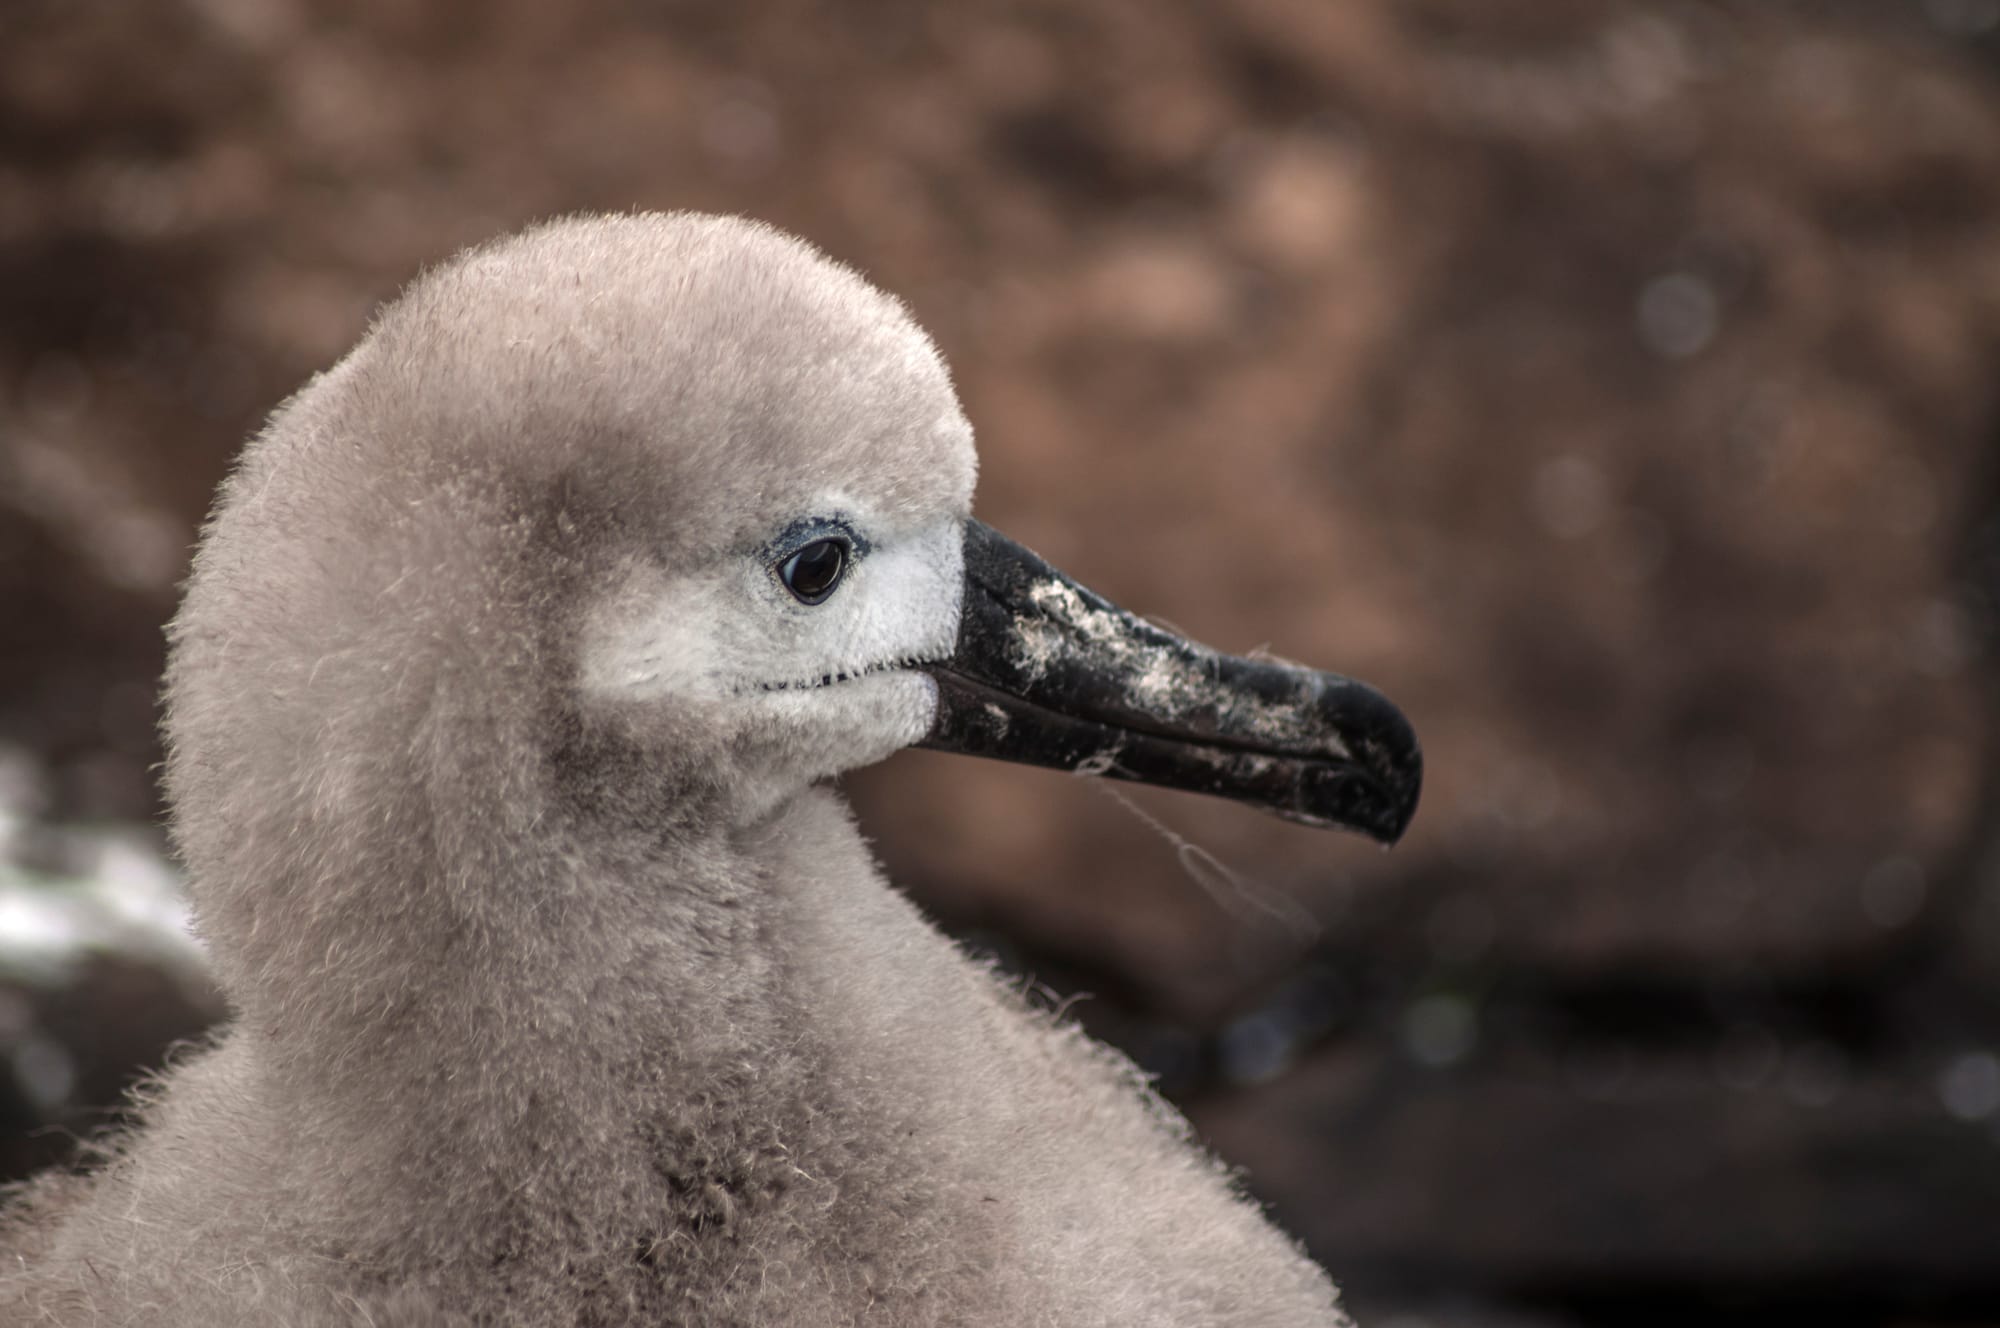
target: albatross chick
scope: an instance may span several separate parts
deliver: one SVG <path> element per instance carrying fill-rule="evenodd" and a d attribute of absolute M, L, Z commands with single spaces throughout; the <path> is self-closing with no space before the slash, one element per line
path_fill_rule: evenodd
<path fill-rule="evenodd" d="M 1393 841 L 1415 807 L 1420 763 L 1408 726 L 1381 696 L 1337 676 L 1215 654 L 1126 615 L 971 518 L 973 440 L 937 352 L 899 304 L 798 241 L 741 219 L 652 215 L 566 219 L 466 254 L 415 282 L 347 357 L 279 408 L 225 485 L 170 633 L 166 787 L 200 925 L 235 1018 L 147 1089 L 134 1126 L 85 1174 L 44 1177 L 14 1199 L 0 1231 L 0 1323 L 17 1324 L 919 1325 L 1329 1325 L 1341 1322 L 1329 1280 L 1247 1202 L 1126 1060 L 1042 1011 L 939 934 L 883 880 L 828 778 L 916 743 L 1205 791 Z"/>

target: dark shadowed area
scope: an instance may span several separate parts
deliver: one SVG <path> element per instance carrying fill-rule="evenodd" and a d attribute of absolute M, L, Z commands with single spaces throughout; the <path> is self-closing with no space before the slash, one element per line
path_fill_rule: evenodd
<path fill-rule="evenodd" d="M 1885 5 L 1432 0 L 1062 0 L 966 5 L 361 0 L 10 1 L 0 14 L 0 1172 L 18 1177 L 109 1117 L 125 1084 L 221 1012 L 178 934 L 153 772 L 161 632 L 212 490 L 247 433 L 423 265 L 535 218 L 584 209 L 685 208 L 749 213 L 801 234 L 905 298 L 951 360 L 984 458 L 978 513 L 1111 598 L 1230 652 L 1261 649 L 1370 680 L 1408 711 L 1425 743 L 1428 787 L 1412 833 L 1392 853 L 1186 796 L 1104 792 L 1066 776 L 911 752 L 850 782 L 889 873 L 955 932 L 1041 983 L 1146 1066 L 1378 1325 L 1734 1323 L 1810 1312 L 1821 1325 L 2000 1322 L 2000 772 L 1992 625 L 2000 562 L 2000 0 Z"/>

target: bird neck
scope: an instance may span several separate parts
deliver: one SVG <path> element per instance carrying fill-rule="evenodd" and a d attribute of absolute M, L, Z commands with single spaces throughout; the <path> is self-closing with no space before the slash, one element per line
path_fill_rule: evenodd
<path fill-rule="evenodd" d="M 243 1015 L 275 1108 L 291 1131 L 321 1142 L 314 1155 L 341 1158 L 340 1182 L 316 1200 L 348 1214 L 342 1225 L 365 1233 L 376 1210 L 511 1211 L 528 1191 L 577 1211 L 657 1208 L 660 1196 L 634 1190 L 635 1177 L 672 1180 L 677 1166 L 696 1172 L 707 1149 L 719 1147 L 745 1157 L 786 1157 L 819 1070 L 810 1019 L 782 958 L 788 903 L 811 893 L 767 888 L 797 847 L 791 836 L 768 827 L 668 846 L 626 842 L 541 859 L 530 881 L 486 882 L 489 889 L 533 888 L 539 905 L 504 927 L 439 880 L 422 892 L 441 901 L 439 917 L 371 937 L 370 977 L 316 1010 L 251 1007 Z"/>
<path fill-rule="evenodd" d="M 510 1082 L 532 1090 L 532 1079 L 573 1086 L 577 1093 L 609 1091 L 631 1064 L 667 1054 L 685 1074 L 701 1060 L 740 1061 L 743 1043 L 758 1039 L 756 1013 L 772 1005 L 776 972 L 766 948 L 774 919 L 759 886 L 769 869 L 730 835 L 717 834 L 696 842 L 557 844 L 511 854 L 505 870 L 469 874 L 463 861 L 433 867 L 402 893 L 396 912 L 348 930 L 322 926 L 323 967 L 314 980 L 295 984 L 279 998 L 249 1002 L 244 1009 L 287 1072 L 309 1083 L 359 1071 L 461 1085 L 473 1101 L 489 1101 Z"/>

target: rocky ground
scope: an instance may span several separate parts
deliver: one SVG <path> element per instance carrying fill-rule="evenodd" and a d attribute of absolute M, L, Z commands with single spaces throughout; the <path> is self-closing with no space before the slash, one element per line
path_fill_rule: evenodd
<path fill-rule="evenodd" d="M 804 234 L 906 297 L 953 361 L 985 458 L 979 512 L 1117 600 L 1233 651 L 1261 647 L 1375 681 L 1414 716 L 1429 758 L 1425 802 L 1410 840 L 1391 855 L 1191 799 L 1140 795 L 1143 812 L 1211 852 L 1244 883 L 1219 889 L 1144 818 L 1062 777 L 911 753 L 851 783 L 890 870 L 950 925 L 1061 991 L 1090 990 L 1083 1017 L 1142 1057 L 1376 1318 L 1624 1322 L 1812 1311 L 1821 1322 L 2000 1321 L 2000 940 L 1991 623 L 2000 553 L 2000 3 L 1966 0 L 1894 6 L 1435 0 L 797 4 L 167 0 L 147 7 L 17 0 L 0 15 L 0 732 L 9 856 L 41 891 L 89 877 L 100 826 L 151 823 L 158 635 L 210 490 L 247 431 L 423 263 L 534 217 L 583 208 L 688 207 L 753 213 Z M 17 1167 L 47 1156 L 170 1037 L 214 1014 L 181 980 L 104 958 L 16 978 L 0 1017 Z"/>

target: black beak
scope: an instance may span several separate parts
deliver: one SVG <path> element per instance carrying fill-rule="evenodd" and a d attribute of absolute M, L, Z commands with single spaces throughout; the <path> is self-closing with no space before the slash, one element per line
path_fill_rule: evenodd
<path fill-rule="evenodd" d="M 976 520 L 965 524 L 965 594 L 959 635 L 952 658 L 927 667 L 939 683 L 939 710 L 925 747 L 1196 791 L 1236 800 L 1306 824 L 1354 829 L 1387 844 L 1400 838 L 1415 811 L 1421 784 L 1421 757 L 1412 726 L 1386 698 L 1359 682 L 1297 666 L 1218 654 L 1136 618 L 1071 580 L 1031 552 Z"/>

